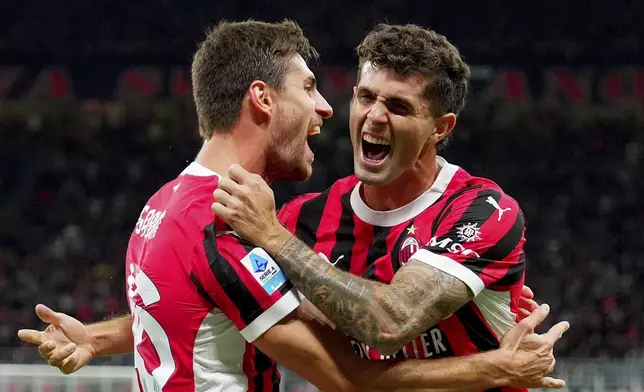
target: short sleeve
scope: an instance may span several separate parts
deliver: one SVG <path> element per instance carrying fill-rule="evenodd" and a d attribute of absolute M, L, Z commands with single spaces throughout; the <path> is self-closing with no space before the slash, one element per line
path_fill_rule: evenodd
<path fill-rule="evenodd" d="M 431 240 L 411 257 L 458 278 L 466 284 L 476 296 L 485 288 L 505 287 L 513 285 L 523 280 L 525 269 L 525 259 L 523 249 L 525 238 L 524 218 L 517 203 L 510 197 L 495 189 L 470 190 L 451 202 L 434 224 Z"/>
<path fill-rule="evenodd" d="M 248 342 L 252 342 L 298 307 L 300 303 L 300 299 L 292 284 L 269 254 L 262 249 L 251 245 L 230 232 L 216 235 L 213 228 L 206 228 L 206 235 L 202 244 L 195 249 L 194 275 L 204 292 L 214 303 L 233 323 Z"/>

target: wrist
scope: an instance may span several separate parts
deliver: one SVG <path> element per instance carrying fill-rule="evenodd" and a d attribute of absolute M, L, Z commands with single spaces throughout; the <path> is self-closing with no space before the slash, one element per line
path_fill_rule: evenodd
<path fill-rule="evenodd" d="M 280 224 L 276 222 L 276 224 L 266 231 L 262 237 L 261 242 L 257 244 L 261 247 L 268 253 L 273 256 L 277 255 L 281 250 L 286 243 L 290 240 L 292 236 L 290 232 Z"/>
<path fill-rule="evenodd" d="M 493 388 L 507 386 L 512 383 L 512 376 L 510 360 L 502 350 L 497 349 L 480 354 L 477 358 L 481 370 L 481 374 L 485 375 L 486 380 L 486 384 L 489 384 L 488 388 Z"/>

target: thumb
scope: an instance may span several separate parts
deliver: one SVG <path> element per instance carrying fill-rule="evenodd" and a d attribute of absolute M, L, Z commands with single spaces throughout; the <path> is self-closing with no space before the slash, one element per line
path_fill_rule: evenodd
<path fill-rule="evenodd" d="M 38 304 L 35 309 L 37 316 L 45 323 L 58 325 L 61 321 L 61 315 L 48 307 L 42 304 Z"/>

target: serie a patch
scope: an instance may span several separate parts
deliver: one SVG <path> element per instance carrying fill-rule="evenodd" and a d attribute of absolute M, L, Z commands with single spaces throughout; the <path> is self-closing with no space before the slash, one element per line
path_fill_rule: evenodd
<path fill-rule="evenodd" d="M 241 260 L 243 265 L 250 271 L 252 275 L 266 291 L 270 295 L 279 289 L 286 281 L 286 276 L 276 263 L 266 251 L 261 248 L 257 247 L 250 252 Z"/>

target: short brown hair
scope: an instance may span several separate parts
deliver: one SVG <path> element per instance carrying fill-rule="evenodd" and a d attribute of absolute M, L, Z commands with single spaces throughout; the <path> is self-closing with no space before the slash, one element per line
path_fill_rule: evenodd
<path fill-rule="evenodd" d="M 236 124 L 240 117 L 242 101 L 251 83 L 255 80 L 261 80 L 277 91 L 281 89 L 284 76 L 287 72 L 289 60 L 298 53 L 307 62 L 319 58 L 319 54 L 309 43 L 298 24 L 289 20 L 273 23 L 248 20 L 241 22 L 221 22 L 214 28 L 208 32 L 194 56 L 192 66 L 192 75 L 193 95 L 198 116 L 199 132 L 203 138 L 209 139 L 214 132 L 226 132 Z"/>
<path fill-rule="evenodd" d="M 432 115 L 437 117 L 447 113 L 453 113 L 458 114 L 465 105 L 470 75 L 469 67 L 462 58 L 457 48 L 448 41 L 446 37 L 435 32 L 413 24 L 399 25 L 378 24 L 365 38 L 357 48 L 359 59 L 358 79 L 364 64 L 370 62 L 376 67 L 392 69 L 399 74 L 417 73 L 425 76 L 428 82 L 423 93 L 430 103 L 430 110 Z M 444 140 L 439 144 L 440 148 L 446 144 L 448 140 Z"/>

